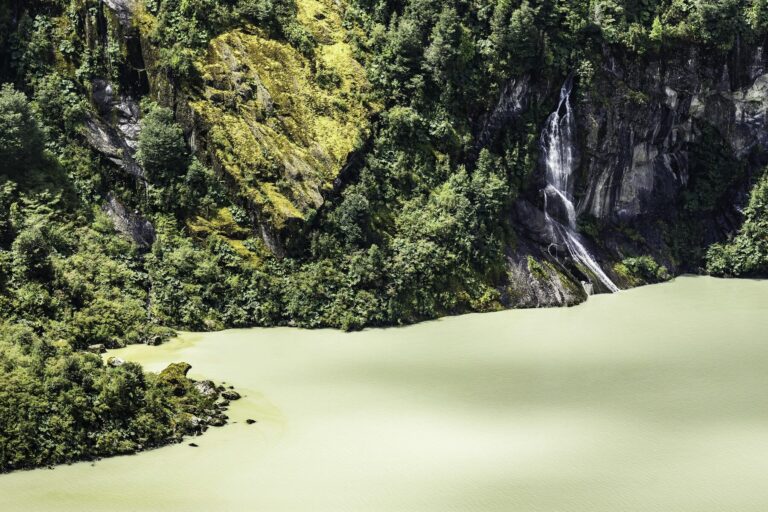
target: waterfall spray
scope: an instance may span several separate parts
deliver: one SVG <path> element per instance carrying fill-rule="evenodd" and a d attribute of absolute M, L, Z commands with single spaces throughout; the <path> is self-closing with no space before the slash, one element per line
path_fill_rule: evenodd
<path fill-rule="evenodd" d="M 574 134 L 575 118 L 571 108 L 570 99 L 574 81 L 569 77 L 561 88 L 558 107 L 549 117 L 541 136 L 541 145 L 545 170 L 546 185 L 543 191 L 545 206 L 544 211 L 546 220 L 552 239 L 563 245 L 574 260 L 611 292 L 620 290 L 605 273 L 585 246 L 581 237 L 577 231 L 575 207 L 573 203 L 573 189 L 572 176 L 576 168 Z"/>

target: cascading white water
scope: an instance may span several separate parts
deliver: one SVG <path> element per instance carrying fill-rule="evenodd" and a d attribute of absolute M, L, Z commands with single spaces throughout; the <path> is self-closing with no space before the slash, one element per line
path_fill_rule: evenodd
<path fill-rule="evenodd" d="M 545 217 L 553 239 L 564 245 L 569 254 L 612 293 L 620 290 L 605 273 L 585 246 L 576 228 L 576 211 L 572 200 L 573 186 L 571 178 L 576 167 L 574 151 L 574 117 L 570 103 L 572 88 L 572 81 L 570 77 L 561 88 L 558 107 L 550 116 L 542 133 L 541 140 L 545 170 L 546 186 L 543 191 L 545 203 Z M 555 207 L 559 213 L 559 219 L 550 215 Z"/>

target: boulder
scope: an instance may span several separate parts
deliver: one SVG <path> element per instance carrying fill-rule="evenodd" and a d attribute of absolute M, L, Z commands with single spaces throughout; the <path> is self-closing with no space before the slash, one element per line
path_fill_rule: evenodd
<path fill-rule="evenodd" d="M 154 335 L 147 339 L 145 343 L 150 346 L 158 346 L 162 344 L 163 340 L 162 336 L 156 335 Z"/>
<path fill-rule="evenodd" d="M 196 429 L 200 427 L 203 422 L 201 418 L 197 416 L 192 415 L 189 419 L 188 423 L 189 425 L 192 429 Z"/>
<path fill-rule="evenodd" d="M 119 367 L 126 363 L 123 359 L 116 357 L 112 357 L 108 358 L 107 363 L 108 366 L 113 367 Z"/>
<path fill-rule="evenodd" d="M 238 392 L 231 390 L 226 390 L 220 395 L 225 399 L 231 401 L 240 400 L 241 396 Z"/>
<path fill-rule="evenodd" d="M 190 364 L 181 362 L 183 363 L 175 363 L 171 364 L 167 367 L 159 374 L 159 378 L 172 389 L 175 396 L 184 396 L 186 393 L 190 384 L 187 378 L 187 374 L 191 368 Z"/>
<path fill-rule="evenodd" d="M 225 425 L 227 421 L 225 416 L 218 415 L 212 417 L 208 420 L 208 424 L 214 427 L 221 427 Z"/>
<path fill-rule="evenodd" d="M 195 382 L 194 387 L 198 392 L 204 396 L 208 397 L 213 396 L 217 396 L 218 392 L 214 383 L 209 380 Z"/>

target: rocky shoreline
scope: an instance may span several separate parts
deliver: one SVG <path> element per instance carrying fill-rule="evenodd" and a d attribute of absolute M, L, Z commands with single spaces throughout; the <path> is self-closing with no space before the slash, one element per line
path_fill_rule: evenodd
<path fill-rule="evenodd" d="M 226 386 L 222 383 L 217 384 L 210 380 L 198 380 L 192 379 L 187 375 L 193 366 L 185 362 L 171 363 L 158 374 L 158 378 L 171 389 L 173 395 L 184 401 L 185 409 L 183 420 L 179 423 L 181 427 L 175 436 L 168 440 L 168 444 L 181 443 L 188 436 L 198 436 L 207 431 L 209 427 L 222 427 L 229 423 L 229 417 L 226 413 L 230 406 L 231 402 L 241 399 L 241 394 L 235 390 L 234 386 Z M 122 366 L 126 361 L 120 357 L 111 356 L 106 359 L 107 366 L 114 367 Z"/>

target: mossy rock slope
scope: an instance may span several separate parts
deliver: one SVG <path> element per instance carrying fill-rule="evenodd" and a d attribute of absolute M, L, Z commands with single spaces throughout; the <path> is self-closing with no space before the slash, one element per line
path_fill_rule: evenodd
<path fill-rule="evenodd" d="M 203 83 L 198 97 L 189 104 L 206 133 L 207 150 L 216 167 L 233 183 L 240 198 L 272 232 L 280 232 L 292 223 L 303 223 L 313 211 L 320 207 L 351 153 L 360 147 L 369 135 L 374 106 L 366 100 L 370 87 L 363 67 L 354 58 L 351 46 L 346 42 L 340 9 L 333 0 L 302 0 L 299 4 L 298 20 L 312 35 L 317 43 L 312 56 L 304 55 L 286 42 L 270 38 L 260 29 L 246 27 L 224 33 L 211 41 L 205 54 L 196 64 Z"/>

